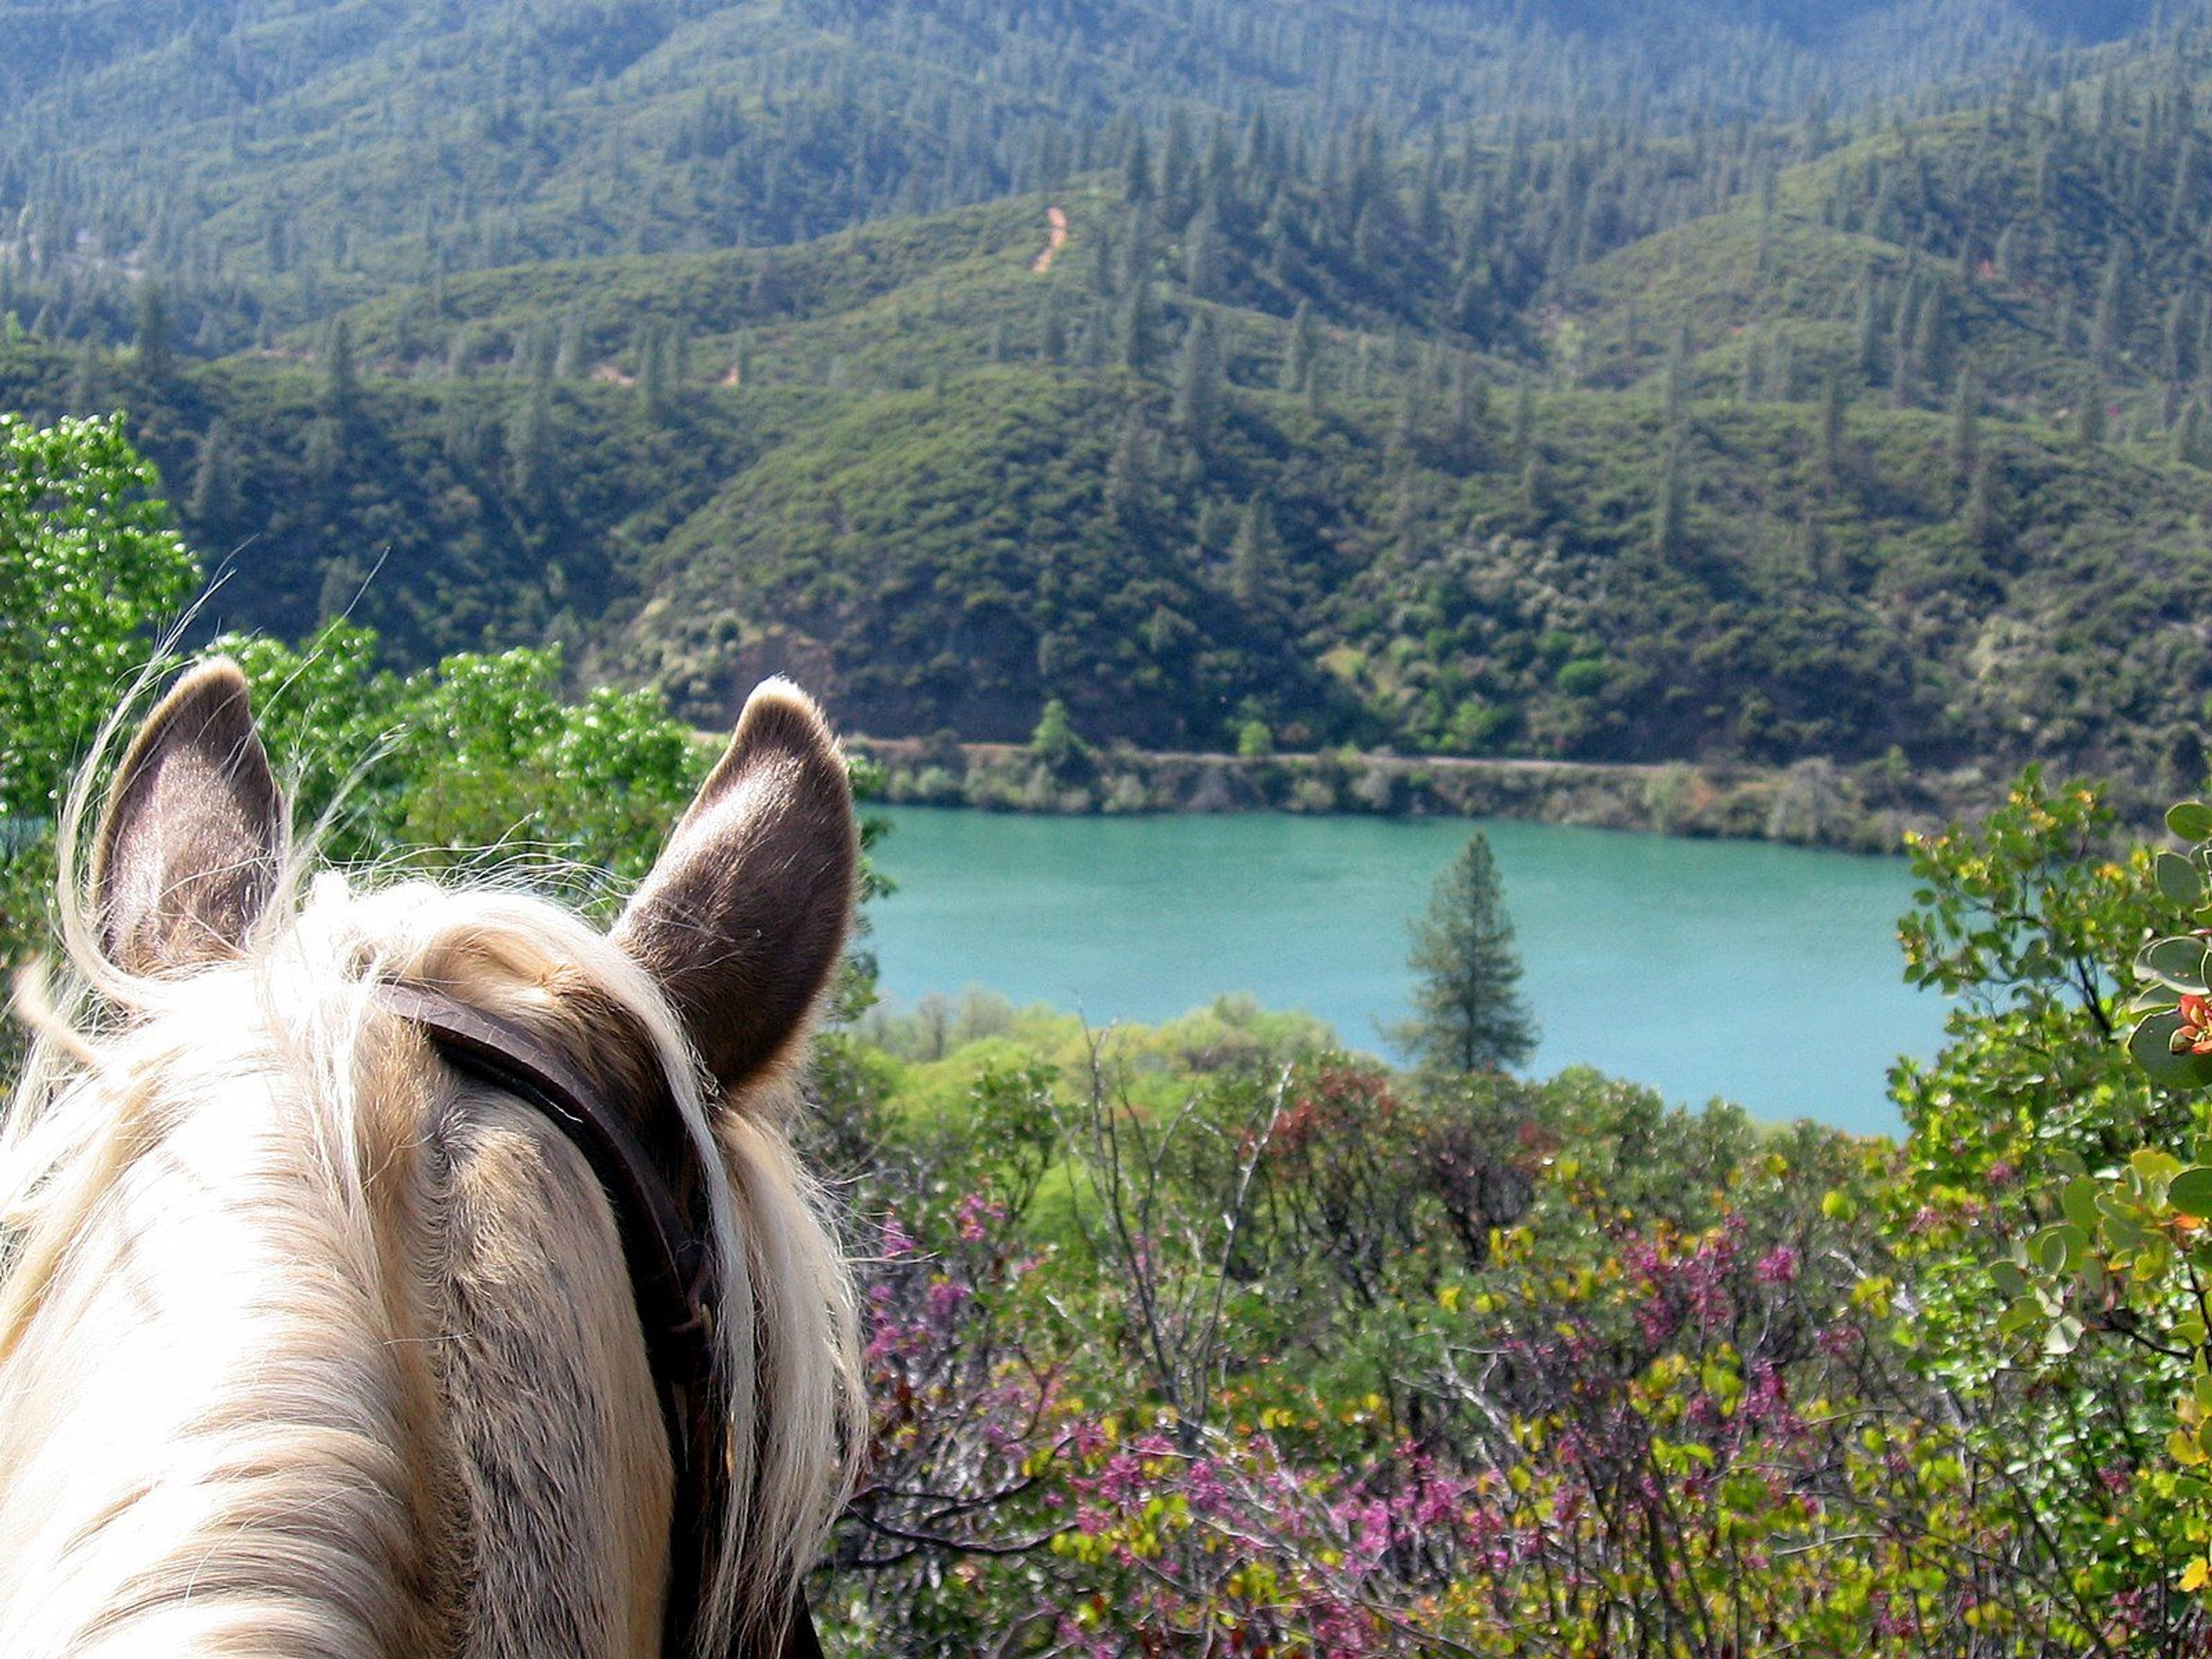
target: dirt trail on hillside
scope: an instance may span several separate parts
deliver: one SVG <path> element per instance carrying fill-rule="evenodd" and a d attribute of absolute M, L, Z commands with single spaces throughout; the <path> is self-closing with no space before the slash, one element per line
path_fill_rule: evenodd
<path fill-rule="evenodd" d="M 1068 238 L 1068 217 L 1061 208 L 1054 206 L 1048 209 L 1048 238 L 1046 246 L 1036 257 L 1030 268 L 1033 273 L 1042 275 L 1050 272 L 1055 257 Z"/>

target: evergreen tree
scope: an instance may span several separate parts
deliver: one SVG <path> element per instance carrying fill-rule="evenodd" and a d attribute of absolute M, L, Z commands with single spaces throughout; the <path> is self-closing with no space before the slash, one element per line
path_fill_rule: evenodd
<path fill-rule="evenodd" d="M 540 505 L 548 488 L 552 458 L 549 395 L 544 385 L 532 386 L 520 399 L 507 425 L 506 441 L 509 486 L 517 500 L 534 507 Z"/>
<path fill-rule="evenodd" d="M 193 525 L 204 530 L 226 526 L 239 507 L 239 499 L 226 422 L 218 416 L 211 422 L 199 446 L 185 511 Z"/>
<path fill-rule="evenodd" d="M 1085 770 L 1091 757 L 1091 748 L 1075 730 L 1065 702 L 1055 696 L 1047 701 L 1029 744 L 1032 757 L 1054 776 L 1067 780 Z"/>
<path fill-rule="evenodd" d="M 1979 389 L 1971 364 L 1960 369 L 1953 397 L 1950 446 L 1950 459 L 1954 475 L 1962 481 L 1971 477 L 1976 463 L 1978 448 Z"/>
<path fill-rule="evenodd" d="M 1178 370 L 1174 410 L 1176 419 L 1191 441 L 1201 447 L 1211 441 L 1218 410 L 1222 386 L 1222 365 L 1210 319 L 1202 312 L 1193 318 L 1186 331 Z"/>
<path fill-rule="evenodd" d="M 1425 1073 L 1445 1075 L 1496 1070 L 1526 1062 L 1534 1053 L 1537 1033 L 1532 1015 L 1517 988 L 1522 970 L 1487 838 L 1478 830 L 1437 882 L 1425 915 L 1412 923 L 1408 966 L 1416 976 L 1413 1017 L 1391 1029 L 1390 1040 Z"/>
<path fill-rule="evenodd" d="M 147 380 L 157 383 L 167 380 L 175 369 L 172 325 L 167 303 L 160 284 L 149 280 L 140 284 L 137 297 L 137 357 L 139 372 Z"/>
<path fill-rule="evenodd" d="M 1973 469 L 1963 514 L 1965 532 L 1971 545 L 1984 549 L 1992 546 L 1996 535 L 1995 488 L 1994 467 L 1990 458 L 1983 456 Z"/>
<path fill-rule="evenodd" d="M 342 315 L 332 319 L 325 337 L 320 397 L 320 409 L 327 416 L 342 420 L 350 415 L 357 404 L 358 384 L 348 319 Z"/>
<path fill-rule="evenodd" d="M 1048 289 L 1041 331 L 1040 355 L 1044 362 L 1058 365 L 1066 358 L 1068 344 L 1061 288 Z"/>
<path fill-rule="evenodd" d="M 1662 560 L 1672 560 L 1682 551 L 1686 538 L 1688 486 L 1682 441 L 1679 433 L 1670 435 L 1662 466 L 1654 520 L 1654 550 Z"/>
<path fill-rule="evenodd" d="M 2100 371 L 2109 373 L 2115 368 L 2124 348 L 2131 324 L 2131 289 L 2129 262 L 2132 256 L 2124 245 L 2116 244 L 2109 256 L 2100 285 L 2092 331 L 2091 345 Z"/>
<path fill-rule="evenodd" d="M 1158 315 L 1149 281 L 1139 279 L 1132 285 L 1121 319 L 1120 342 L 1121 365 L 1134 374 L 1148 374 L 1158 356 Z"/>
<path fill-rule="evenodd" d="M 1820 422 L 1819 432 L 1819 457 L 1821 469 L 1832 479 L 1841 476 L 1848 398 L 1841 374 L 1832 371 L 1823 383 Z"/>
<path fill-rule="evenodd" d="M 1203 211 L 1193 222 L 1187 243 L 1188 287 L 1194 298 L 1218 301 L 1223 289 L 1223 240 L 1217 221 L 1212 210 Z"/>
<path fill-rule="evenodd" d="M 2078 446 L 2086 449 L 2101 446 L 2107 435 L 2106 386 L 2101 377 L 2094 377 L 2083 389 L 2075 416 L 2074 434 Z"/>
<path fill-rule="evenodd" d="M 1270 589 L 1274 534 L 1271 512 L 1264 495 L 1256 494 L 1246 501 L 1229 556 L 1231 593 L 1240 605 L 1250 607 L 1264 599 Z"/>
<path fill-rule="evenodd" d="M 1280 380 L 1283 390 L 1310 395 L 1315 382 L 1319 343 L 1318 329 L 1309 302 L 1301 301 L 1293 317 Z"/>
<path fill-rule="evenodd" d="M 1940 281 L 1932 286 L 1920 308 L 1916 322 L 1914 352 L 1919 380 L 1938 395 L 1942 387 L 1951 383 L 1954 376 L 1954 331 L 1948 292 Z"/>

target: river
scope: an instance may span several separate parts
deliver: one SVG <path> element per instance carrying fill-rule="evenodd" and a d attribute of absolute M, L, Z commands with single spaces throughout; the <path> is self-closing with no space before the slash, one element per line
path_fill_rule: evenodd
<path fill-rule="evenodd" d="M 1066 818 L 910 807 L 889 810 L 894 827 L 876 856 L 900 890 L 872 908 L 885 993 L 896 1002 L 980 984 L 1013 999 L 1079 1010 L 1094 1023 L 1168 1018 L 1225 992 L 1250 991 L 1269 1007 L 1304 1009 L 1328 1020 L 1349 1046 L 1382 1052 L 1381 1027 L 1407 1012 L 1407 926 L 1473 827 L 1462 821 L 1245 815 Z M 1773 1121 L 1804 1116 L 1859 1133 L 1898 1133 L 1884 1073 L 1899 1054 L 1929 1056 L 1939 1045 L 1943 1003 L 1903 985 L 1894 928 L 1912 885 L 1905 862 L 1748 842 L 1692 841 L 1507 822 L 1482 824 L 1491 840 L 1526 970 L 1522 988 L 1543 1027 L 1535 1073 L 1585 1062 L 1692 1105 L 1720 1096 Z"/>

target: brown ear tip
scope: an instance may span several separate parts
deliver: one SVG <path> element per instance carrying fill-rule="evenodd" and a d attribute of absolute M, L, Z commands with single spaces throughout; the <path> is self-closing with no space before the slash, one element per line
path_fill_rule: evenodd
<path fill-rule="evenodd" d="M 766 742 L 795 749 L 836 749 L 836 740 L 825 716 L 817 702 L 793 682 L 779 675 L 762 682 L 750 693 L 737 723 L 735 739 L 741 746 Z"/>
<path fill-rule="evenodd" d="M 197 711 L 203 729 L 219 723 L 228 726 L 244 726 L 251 723 L 251 694 L 246 677 L 235 661 L 220 655 L 198 663 L 181 674 L 173 684 L 149 720 L 149 727 L 173 723 L 187 711 Z"/>

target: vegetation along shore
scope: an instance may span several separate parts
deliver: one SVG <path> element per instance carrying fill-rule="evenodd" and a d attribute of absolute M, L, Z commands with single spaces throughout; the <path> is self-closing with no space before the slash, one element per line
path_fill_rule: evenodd
<path fill-rule="evenodd" d="M 1846 767 L 1817 757 L 1780 768 L 1741 763 L 1622 763 L 1389 754 L 1345 747 L 1310 752 L 1213 753 L 1141 749 L 1123 742 L 1096 748 L 1068 735 L 1055 742 L 1050 720 L 1029 744 L 964 743 L 949 734 L 928 738 L 850 738 L 848 746 L 880 769 L 882 798 L 892 803 L 1062 814 L 1271 811 L 1385 816 L 1490 817 L 1703 837 L 1756 839 L 1863 852 L 1899 852 L 1909 833 L 1932 833 L 1945 823 L 1977 821 L 2002 799 L 2008 781 L 1969 766 L 1944 773 L 1914 769 L 1899 756 Z"/>

